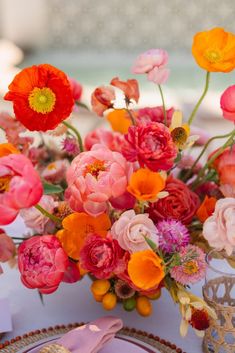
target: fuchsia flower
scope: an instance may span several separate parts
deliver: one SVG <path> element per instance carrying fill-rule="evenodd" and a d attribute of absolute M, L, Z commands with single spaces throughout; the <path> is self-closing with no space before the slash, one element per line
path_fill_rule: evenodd
<path fill-rule="evenodd" d="M 138 103 L 139 97 L 139 90 L 138 83 L 136 79 L 129 79 L 126 81 L 122 81 L 117 77 L 116 77 L 111 80 L 110 84 L 122 90 L 125 96 L 125 98 L 128 104 L 132 99 L 136 102 L 137 103 Z"/>
<path fill-rule="evenodd" d="M 64 160 L 57 160 L 47 165 L 42 172 L 41 175 L 47 182 L 54 183 L 59 183 L 66 178 L 65 177 L 66 172 L 70 165 L 68 160 L 66 159 L 62 159 Z"/>
<path fill-rule="evenodd" d="M 67 172 L 67 179 L 68 187 L 65 193 L 65 196 L 71 208 L 75 211 L 84 211 L 93 216 L 97 216 L 105 212 L 107 205 L 107 201 L 111 198 L 120 196 L 125 193 L 129 177 L 132 172 L 132 167 L 119 152 L 113 152 L 106 147 L 101 145 L 94 145 L 90 151 L 81 153 L 73 160 L 71 165 Z"/>
<path fill-rule="evenodd" d="M 63 279 L 64 275 L 69 264 L 68 258 L 59 241 L 54 235 L 44 235 L 42 236 L 35 236 L 25 241 L 19 246 L 18 253 L 18 260 L 19 270 L 21 274 L 21 280 L 26 287 L 32 289 L 38 289 L 41 294 L 49 294 L 57 290 L 60 283 Z"/>
<path fill-rule="evenodd" d="M 224 118 L 233 122 L 235 122 L 235 85 L 232 85 L 225 90 L 221 97 L 220 101 L 220 105 L 223 112 L 223 116 Z"/>
<path fill-rule="evenodd" d="M 147 124 L 153 122 L 164 123 L 164 116 L 163 107 L 161 106 L 158 106 L 154 107 L 146 107 L 138 110 L 137 113 L 137 122 L 141 124 Z M 173 107 L 171 108 L 166 110 L 167 122 L 167 126 L 169 127 L 171 123 L 172 117 L 175 110 Z"/>
<path fill-rule="evenodd" d="M 188 230 L 180 221 L 171 219 L 173 220 L 163 220 L 157 223 L 157 230 L 159 234 L 159 248 L 165 252 L 168 253 L 173 253 L 179 251 L 184 247 L 189 244 L 190 240 L 190 235 Z"/>
<path fill-rule="evenodd" d="M 28 208 L 38 203 L 43 193 L 43 187 L 40 178 L 29 159 L 20 154 L 11 154 L 0 159 L 0 224 L 5 225 L 11 223 L 16 217 L 21 209 Z"/>
<path fill-rule="evenodd" d="M 80 149 L 76 138 L 72 137 L 66 137 L 62 142 L 62 149 L 66 151 L 69 155 L 74 156 L 78 155 L 80 151 Z"/>
<path fill-rule="evenodd" d="M 112 151 L 121 152 L 121 148 L 124 138 L 122 134 L 118 132 L 109 131 L 102 128 L 98 128 L 90 132 L 86 135 L 84 143 L 85 145 L 86 150 L 91 150 L 92 146 L 96 144 L 100 144 L 105 146 L 111 150 Z"/>
<path fill-rule="evenodd" d="M 122 152 L 126 159 L 132 162 L 139 160 L 138 161 L 141 167 L 147 166 L 150 169 L 154 171 L 165 170 L 169 170 L 173 166 L 175 157 L 177 156 L 177 149 L 172 139 L 169 129 L 161 123 L 151 123 L 147 125 L 130 126 L 128 133 L 124 136 L 126 141 L 124 143 Z"/>
<path fill-rule="evenodd" d="M 92 109 L 97 115 L 102 117 L 104 112 L 108 109 L 112 108 L 113 106 L 113 101 L 115 98 L 115 92 L 113 88 L 111 87 L 101 86 L 97 88 L 96 88 L 94 92 L 92 93 L 91 100 Z"/>
<path fill-rule="evenodd" d="M 5 262 L 9 261 L 14 255 L 16 251 L 16 248 L 14 243 L 11 237 L 9 237 L 1 228 L 0 230 L 0 262 L 4 263 Z"/>

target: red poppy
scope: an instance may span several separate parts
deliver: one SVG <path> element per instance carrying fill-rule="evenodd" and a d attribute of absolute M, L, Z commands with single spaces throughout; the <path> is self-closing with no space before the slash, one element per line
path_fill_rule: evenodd
<path fill-rule="evenodd" d="M 13 105 L 16 118 L 26 127 L 30 130 L 45 131 L 55 128 L 58 124 L 69 116 L 73 108 L 74 103 L 70 84 L 67 77 L 63 72 L 48 64 L 43 64 L 38 66 L 34 66 L 23 69 L 20 73 L 16 75 L 9 87 L 9 90 L 3 99 L 13 101 Z"/>

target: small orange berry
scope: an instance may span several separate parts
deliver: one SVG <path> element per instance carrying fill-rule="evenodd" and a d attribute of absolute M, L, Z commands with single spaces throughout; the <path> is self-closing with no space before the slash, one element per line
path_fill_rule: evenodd
<path fill-rule="evenodd" d="M 103 295 L 99 295 L 93 294 L 94 299 L 98 302 L 102 302 L 103 298 Z"/>
<path fill-rule="evenodd" d="M 113 293 L 109 293 L 105 294 L 102 301 L 103 307 L 106 310 L 110 310 L 114 309 L 117 303 L 117 296 Z"/>
<path fill-rule="evenodd" d="M 136 308 L 138 312 L 141 316 L 147 316 L 151 315 L 152 311 L 152 305 L 148 298 L 144 296 L 141 296 L 137 298 L 137 303 Z"/>
<path fill-rule="evenodd" d="M 94 295 L 102 295 L 106 294 L 109 290 L 111 285 L 109 281 L 107 280 L 97 280 L 93 282 L 91 286 L 91 290 Z"/>

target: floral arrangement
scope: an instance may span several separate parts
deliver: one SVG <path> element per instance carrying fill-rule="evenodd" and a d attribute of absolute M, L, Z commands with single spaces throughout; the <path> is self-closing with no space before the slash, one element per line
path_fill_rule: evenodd
<path fill-rule="evenodd" d="M 175 303 L 179 304 L 182 317 L 181 334 L 185 335 L 189 324 L 201 335 L 215 315 L 214 311 L 201 299 L 190 293 L 188 286 L 204 278 L 206 269 L 205 252 L 209 246 L 226 250 L 230 256 L 235 248 L 235 147 L 234 143 L 235 101 L 235 85 L 227 88 L 220 98 L 223 117 L 231 121 L 231 132 L 225 135 L 209 137 L 206 133 L 192 125 L 199 107 L 208 89 L 211 72 L 231 72 L 235 67 L 235 35 L 219 28 L 195 34 L 192 49 L 193 56 L 200 67 L 206 71 L 206 83 L 203 93 L 188 119 L 183 122 L 182 111 L 166 107 L 162 87 L 169 75 L 167 51 L 160 49 L 153 49 L 141 54 L 133 65 L 132 74 L 147 74 L 147 79 L 158 86 L 163 106 L 136 108 L 139 98 L 139 89 L 137 79 L 122 81 L 117 77 L 112 79 L 110 85 L 97 87 L 90 98 L 93 112 L 110 123 L 112 130 L 96 129 L 82 139 L 79 132 L 71 122 L 71 112 L 85 106 L 81 101 L 82 86 L 59 70 L 47 64 L 25 68 L 14 78 L 4 98 L 13 103 L 15 118 L 3 112 L 0 116 L 0 124 L 9 142 L 0 145 L 0 225 L 10 224 L 19 213 L 33 233 L 25 239 L 8 237 L 2 229 L 0 236 L 0 261 L 5 262 L 16 257 L 23 284 L 28 288 L 37 289 L 42 295 L 56 291 L 62 281 L 70 283 L 78 281 L 88 274 L 92 280 L 91 291 L 96 301 L 101 303 L 106 310 L 112 310 L 119 301 L 127 312 L 136 309 L 143 317 L 152 313 L 151 301 L 159 298 L 163 289 L 168 290 Z M 42 132 L 50 131 L 55 135 L 62 135 L 63 139 L 59 148 L 53 149 L 45 144 Z M 204 164 L 200 162 L 212 140 L 226 138 L 221 147 L 212 153 Z M 28 130 L 38 131 L 41 141 L 37 147 L 33 146 L 33 138 L 24 133 Z M 116 90 L 122 91 L 122 108 L 117 107 Z M 195 145 L 202 146 L 200 154 L 196 158 L 192 152 Z"/>

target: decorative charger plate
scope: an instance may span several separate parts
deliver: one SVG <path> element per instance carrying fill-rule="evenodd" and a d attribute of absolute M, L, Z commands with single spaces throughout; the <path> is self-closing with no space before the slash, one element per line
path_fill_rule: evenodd
<path fill-rule="evenodd" d="M 125 327 L 118 333 L 114 339 L 107 344 L 105 346 L 99 353 L 117 353 L 121 352 L 136 353 L 186 353 L 175 345 L 152 334 L 149 334 L 143 331 L 132 329 Z M 38 330 L 15 338 L 0 345 L 0 353 L 38 353 L 43 346 L 53 343 L 64 334 L 74 328 L 85 324 L 83 323 L 75 324 L 71 324 L 67 326 L 64 325 L 60 326 L 50 327 L 47 329 Z"/>

